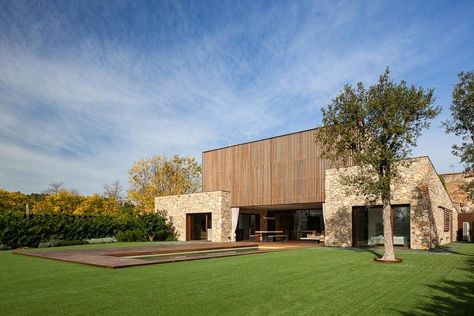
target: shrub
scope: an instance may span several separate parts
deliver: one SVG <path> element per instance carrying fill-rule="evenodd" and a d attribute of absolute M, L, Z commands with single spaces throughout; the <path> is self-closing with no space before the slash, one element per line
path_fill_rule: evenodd
<path fill-rule="evenodd" d="M 116 237 L 119 242 L 127 242 L 144 241 L 147 239 L 143 230 L 128 230 L 126 231 L 120 231 L 118 232 Z"/>
<path fill-rule="evenodd" d="M 0 251 L 4 250 L 8 250 L 11 248 L 7 246 L 8 245 L 0 244 Z"/>
<path fill-rule="evenodd" d="M 174 230 L 172 226 L 167 223 L 165 218 L 157 213 L 147 213 L 139 216 L 140 221 L 142 222 L 144 232 L 149 240 L 149 241 L 160 240 L 165 240 L 170 236 L 174 237 Z"/>
<path fill-rule="evenodd" d="M 43 248 L 54 247 L 65 246 L 80 245 L 89 243 L 87 241 L 77 240 L 50 240 L 52 241 L 45 242 L 41 242 L 38 244 L 38 248 Z"/>
<path fill-rule="evenodd" d="M 177 241 L 177 239 L 176 235 L 172 235 L 168 236 L 165 240 L 166 241 Z"/>
<path fill-rule="evenodd" d="M 88 243 L 81 240 L 60 240 L 59 242 L 59 246 L 68 246 L 79 245 L 86 244 Z"/>
<path fill-rule="evenodd" d="M 164 240 L 173 235 L 174 230 L 171 225 L 159 214 L 143 215 L 132 215 L 120 217 L 104 216 L 78 216 L 63 214 L 33 214 L 28 216 L 23 213 L 17 212 L 0 212 L 0 243 L 9 248 L 28 247 L 37 247 L 41 243 L 48 247 L 47 243 L 54 241 L 78 241 L 94 239 L 109 238 L 116 236 L 118 232 L 137 231 L 125 239 L 144 240 L 149 237 L 149 234 L 153 234 L 154 238 L 160 240 Z"/>
<path fill-rule="evenodd" d="M 59 245 L 58 241 L 49 241 L 47 242 L 41 242 L 38 244 L 38 248 L 44 248 L 55 247 L 59 246 Z"/>
<path fill-rule="evenodd" d="M 117 239 L 114 237 L 106 237 L 102 238 L 95 238 L 83 240 L 89 244 L 94 244 L 109 243 L 113 243 L 117 242 Z"/>

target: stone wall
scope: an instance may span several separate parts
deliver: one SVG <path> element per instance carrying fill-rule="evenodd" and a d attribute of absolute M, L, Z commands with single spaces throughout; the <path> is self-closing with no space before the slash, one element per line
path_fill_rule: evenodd
<path fill-rule="evenodd" d="M 461 211 L 466 213 L 470 212 L 474 212 L 474 206 L 473 202 L 469 200 L 468 195 L 465 188 L 468 184 L 474 181 L 474 174 L 458 173 L 451 173 L 449 174 L 441 174 L 446 184 L 446 188 L 453 202 L 458 204 Z"/>
<path fill-rule="evenodd" d="M 411 249 L 425 249 L 450 242 L 456 239 L 455 228 L 457 224 L 457 214 L 454 206 L 442 184 L 429 158 L 424 157 L 407 160 L 408 164 L 399 166 L 402 181 L 393 187 L 393 205 L 402 204 L 410 204 L 411 232 Z M 354 193 L 347 195 L 348 188 L 341 184 L 340 175 L 353 173 L 357 171 L 357 166 L 348 168 L 326 170 L 325 182 L 326 192 L 326 199 L 324 207 L 324 211 L 326 234 L 326 246 L 341 246 L 345 247 L 352 246 L 352 207 L 368 205 L 366 199 Z M 444 210 L 439 206 L 452 210 L 450 232 L 444 232 Z M 380 201 L 374 204 L 381 204 Z"/>
<path fill-rule="evenodd" d="M 178 235 L 178 240 L 182 241 L 186 241 L 186 214 L 201 213 L 212 213 L 212 234 L 211 241 L 216 242 L 230 241 L 231 223 L 230 200 L 231 196 L 230 192 L 222 191 L 214 191 L 212 192 L 207 192 L 170 196 L 159 197 L 155 198 L 155 212 L 163 211 L 168 218 L 172 220 Z"/>

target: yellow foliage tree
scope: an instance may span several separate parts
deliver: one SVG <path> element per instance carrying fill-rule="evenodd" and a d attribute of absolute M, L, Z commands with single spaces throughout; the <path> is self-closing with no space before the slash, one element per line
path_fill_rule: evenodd
<path fill-rule="evenodd" d="M 60 191 L 56 193 L 46 196 L 45 199 L 37 203 L 33 207 L 32 212 L 36 214 L 73 214 L 74 212 L 84 200 L 84 197 L 74 192 L 64 191 Z"/>
<path fill-rule="evenodd" d="M 136 206 L 138 211 L 143 212 L 149 212 L 154 210 L 154 198 L 160 196 L 184 194 L 197 192 L 201 190 L 201 166 L 193 157 L 182 157 L 175 155 L 169 158 L 161 156 L 157 156 L 147 159 L 136 161 L 129 171 L 130 190 L 128 192 L 128 197 Z"/>
<path fill-rule="evenodd" d="M 109 198 L 105 198 L 97 194 L 93 194 L 93 195 L 85 197 L 81 204 L 74 210 L 73 215 L 105 215 L 118 216 L 120 213 L 120 204 L 117 199 Z"/>
<path fill-rule="evenodd" d="M 23 194 L 20 192 L 10 192 L 0 188 L 0 208 L 6 210 L 19 210 L 24 211 L 26 205 L 29 201 L 29 197 L 27 195 Z"/>

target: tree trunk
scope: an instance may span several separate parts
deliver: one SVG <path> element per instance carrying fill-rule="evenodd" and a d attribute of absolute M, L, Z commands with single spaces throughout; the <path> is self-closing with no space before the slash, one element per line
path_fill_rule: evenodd
<path fill-rule="evenodd" d="M 391 215 L 391 206 L 389 201 L 383 201 L 383 216 L 384 238 L 384 256 L 380 259 L 390 261 L 395 261 L 394 245 L 393 240 L 392 220 Z"/>

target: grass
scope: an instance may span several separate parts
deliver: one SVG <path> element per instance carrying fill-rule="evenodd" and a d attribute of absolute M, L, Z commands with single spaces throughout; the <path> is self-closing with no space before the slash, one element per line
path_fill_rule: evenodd
<path fill-rule="evenodd" d="M 0 252 L 0 309 L 2 315 L 103 314 L 214 314 L 265 314 L 374 315 L 401 314 L 406 315 L 432 314 L 467 315 L 474 310 L 474 244 L 455 243 L 450 245 L 451 252 L 438 252 L 398 251 L 397 256 L 404 260 L 403 264 L 381 264 L 373 262 L 374 254 L 368 251 L 325 248 L 292 250 L 263 254 L 163 264 L 113 270 L 82 265 L 16 255 L 8 251 Z M 78 246 L 68 248 L 84 248 L 136 246 L 150 243 L 121 243 L 117 244 Z"/>

